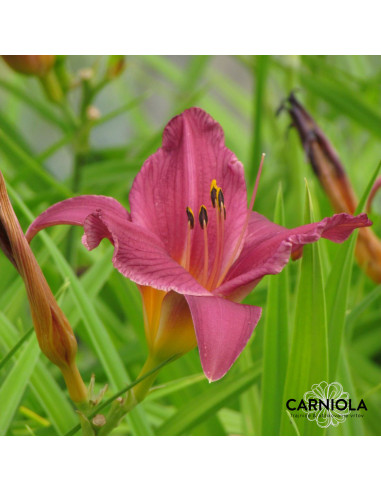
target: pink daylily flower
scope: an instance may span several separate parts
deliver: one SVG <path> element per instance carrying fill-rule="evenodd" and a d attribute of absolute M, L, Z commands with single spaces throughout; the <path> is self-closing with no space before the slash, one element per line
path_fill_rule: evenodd
<path fill-rule="evenodd" d="M 148 341 L 152 346 L 165 325 L 171 325 L 163 339 L 169 344 L 172 336 L 178 353 L 185 352 L 197 344 L 204 373 L 211 382 L 217 380 L 226 374 L 245 346 L 261 316 L 261 307 L 238 304 L 258 283 L 266 275 L 279 273 L 288 262 L 291 254 L 300 251 L 304 244 L 311 243 L 323 238 L 339 243 L 347 239 L 354 229 L 372 225 L 365 213 L 354 217 L 344 213 L 292 229 L 288 229 L 273 223 L 247 206 L 247 195 L 243 166 L 224 143 L 224 134 L 220 125 L 201 109 L 192 107 L 171 120 L 164 130 L 162 147 L 146 161 L 135 179 L 130 194 L 131 214 L 113 198 L 102 196 L 80 196 L 55 204 L 39 216 L 31 225 L 27 233 L 29 241 L 41 229 L 58 224 L 73 224 L 84 226 L 83 244 L 90 250 L 96 247 L 104 237 L 114 245 L 113 264 L 122 274 L 138 284 L 141 288 L 145 310 L 146 326 L 154 326 L 154 335 L 148 333 Z M 158 292 L 156 304 L 152 304 L 152 295 Z M 155 314 L 151 305 L 162 311 Z M 187 340 L 182 346 L 182 337 Z"/>

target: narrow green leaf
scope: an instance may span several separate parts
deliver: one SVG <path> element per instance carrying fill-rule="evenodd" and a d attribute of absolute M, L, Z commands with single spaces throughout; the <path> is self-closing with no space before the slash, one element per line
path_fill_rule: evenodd
<path fill-rule="evenodd" d="M 175 392 L 180 391 L 183 389 L 205 380 L 205 375 L 202 373 L 181 378 L 158 386 L 154 386 L 149 392 L 147 396 L 144 401 L 151 401 L 163 398 L 173 394 Z"/>
<path fill-rule="evenodd" d="M 75 302 L 84 322 L 87 335 L 91 341 L 94 349 L 108 377 L 110 384 L 117 389 L 123 387 L 130 379 L 122 361 L 116 349 L 106 328 L 98 316 L 94 307 L 81 283 L 71 268 L 54 243 L 43 230 L 39 235 L 46 247 L 50 252 L 60 272 L 64 279 L 69 279 Z M 151 431 L 142 409 L 138 406 L 134 411 L 129 414 L 134 431 L 138 434 L 150 434 Z M 8 184 L 8 189 L 9 193 L 29 220 L 33 221 L 33 215 L 16 192 Z"/>
<path fill-rule="evenodd" d="M 12 139 L 17 142 L 18 145 L 26 152 L 31 152 L 31 148 L 23 136 L 17 128 L 7 117 L 4 113 L 0 112 L 0 128 L 2 128 L 4 132 L 11 136 Z"/>
<path fill-rule="evenodd" d="M 346 327 L 346 331 L 349 335 L 353 331 L 353 327 L 358 317 L 374 302 L 381 297 L 381 285 L 379 285 L 374 288 L 351 310 L 347 316 L 345 321 Z"/>
<path fill-rule="evenodd" d="M 123 114 L 124 113 L 129 111 L 142 103 L 148 99 L 152 94 L 148 92 L 143 94 L 128 102 L 122 106 L 108 113 L 97 120 L 93 121 L 93 126 L 99 126 Z"/>
<path fill-rule="evenodd" d="M 19 163 L 19 165 L 23 165 L 30 170 L 46 184 L 54 189 L 66 198 L 71 196 L 70 190 L 64 185 L 60 183 L 52 176 L 41 167 L 41 164 L 28 154 L 8 135 L 2 130 L 0 130 L 0 149 L 10 152 Z"/>
<path fill-rule="evenodd" d="M 329 375 L 330 381 L 335 380 L 341 350 L 349 290 L 353 263 L 353 257 L 358 231 L 356 231 L 348 241 L 340 247 L 338 252 L 329 277 L 326 288 L 328 336 L 329 358 Z M 381 161 L 377 166 L 368 183 L 359 202 L 356 213 L 360 213 L 364 207 L 371 188 L 379 172 L 381 165 Z"/>
<path fill-rule="evenodd" d="M 221 408 L 231 399 L 241 394 L 255 383 L 261 372 L 261 360 L 244 373 L 230 375 L 223 380 L 219 382 L 214 383 L 204 392 L 195 397 L 178 410 L 175 415 L 165 422 L 157 431 L 157 435 L 181 435 L 186 433 L 198 424 L 202 422 L 212 415 Z"/>
<path fill-rule="evenodd" d="M 355 232 L 350 239 L 340 247 L 338 252 L 328 279 L 325 291 L 325 295 L 327 302 L 327 320 L 328 338 L 329 360 L 329 378 L 332 382 L 335 378 L 338 365 L 341 346 L 343 338 L 343 334 L 352 269 L 353 261 L 353 256 L 357 234 Z"/>
<path fill-rule="evenodd" d="M 253 135 L 252 142 L 253 142 L 250 167 L 249 170 L 249 182 L 252 186 L 255 180 L 256 170 L 258 167 L 262 153 L 264 152 L 262 140 L 262 126 L 263 112 L 265 101 L 266 82 L 269 63 L 269 55 L 256 55 L 256 65 L 254 70 L 255 74 L 255 81 L 253 117 Z"/>
<path fill-rule="evenodd" d="M 19 99 L 27 104 L 38 113 L 45 119 L 54 124 L 61 129 L 66 131 L 70 128 L 65 121 L 61 120 L 56 114 L 48 105 L 25 92 L 21 89 L 13 84 L 7 81 L 0 79 L 0 87 L 5 90 L 12 94 Z"/>
<path fill-rule="evenodd" d="M 261 396 L 258 388 L 258 384 L 254 384 L 239 397 L 239 401 L 241 413 L 241 429 L 240 433 L 246 435 L 259 435 L 261 427 Z M 253 336 L 241 354 L 237 362 L 237 366 L 239 367 L 241 372 L 244 372 L 250 368 L 253 364 L 253 358 L 251 350 L 251 345 L 257 337 Z"/>
<path fill-rule="evenodd" d="M 314 75 L 310 75 L 305 73 L 301 73 L 300 77 L 303 84 L 306 87 L 312 92 L 321 98 L 325 99 L 328 103 L 342 114 L 346 114 L 364 128 L 368 129 L 377 136 L 381 136 L 381 115 L 370 106 L 361 98 L 352 91 L 348 90 L 340 84 L 335 83 L 334 81 L 330 82 L 322 78 L 318 78 Z"/>
<path fill-rule="evenodd" d="M 22 346 L 27 340 L 32 333 L 34 332 L 34 328 L 33 327 L 27 331 L 18 341 L 9 351 L 0 361 L 0 370 L 13 356 Z"/>
<path fill-rule="evenodd" d="M 288 353 L 289 317 L 288 280 L 288 270 L 286 267 L 281 274 L 276 276 L 270 276 L 269 280 L 265 324 L 263 366 L 262 389 L 262 435 L 279 435 L 281 418 L 282 403 L 287 366 Z M 284 226 L 284 218 L 283 197 L 281 187 L 279 187 L 276 203 L 274 218 L 274 222 Z"/>
<path fill-rule="evenodd" d="M 354 404 L 359 401 L 358 398 L 358 393 L 354 385 L 348 360 L 346 346 L 342 345 L 337 373 L 338 375 L 337 379 L 343 387 L 344 391 L 348 392 Z M 344 423 L 340 425 L 338 430 L 344 435 L 365 435 L 363 419 L 355 417 L 351 418 L 351 413 L 346 419 Z"/>
<path fill-rule="evenodd" d="M 32 337 L 26 344 L 19 357 L 1 385 L 0 392 L 0 400 L 1 404 L 0 417 L 0 435 L 5 436 L 19 405 L 31 375 L 34 369 L 40 354 L 40 350 L 36 338 Z"/>
<path fill-rule="evenodd" d="M 381 160 L 380 160 L 377 165 L 366 187 L 356 208 L 355 214 L 357 214 L 363 212 L 368 197 L 372 187 L 376 179 L 380 172 L 381 168 Z"/>
<path fill-rule="evenodd" d="M 311 390 L 311 386 L 327 380 L 328 375 L 327 330 L 325 300 L 323 282 L 320 260 L 319 242 L 304 246 L 303 256 L 301 261 L 299 282 L 297 293 L 295 319 L 285 385 L 282 408 L 281 435 L 294 435 L 295 431 L 286 412 L 286 401 L 292 398 L 298 401 L 303 398 L 304 393 Z M 325 432 L 315 422 L 311 422 L 306 418 L 299 418 L 298 423 L 298 428 L 301 435 L 321 435 Z M 305 222 L 314 222 L 311 199 L 307 186 L 306 191 Z"/>
<path fill-rule="evenodd" d="M 29 381 L 32 392 L 44 409 L 50 421 L 60 435 L 65 434 L 69 428 L 73 426 L 77 422 L 77 418 L 75 414 L 72 406 L 69 402 L 63 391 L 58 385 L 42 360 L 38 360 Z M 19 336 L 18 331 L 8 319 L 0 312 L 0 340 L 10 349 L 16 342 Z"/>

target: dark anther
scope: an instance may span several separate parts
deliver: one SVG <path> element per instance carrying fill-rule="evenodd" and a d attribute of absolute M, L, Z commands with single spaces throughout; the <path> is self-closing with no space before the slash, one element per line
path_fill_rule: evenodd
<path fill-rule="evenodd" d="M 221 189 L 219 189 L 218 192 L 218 197 L 217 195 L 218 201 L 218 206 L 220 210 L 222 210 L 224 206 L 224 198 L 223 193 Z"/>
<path fill-rule="evenodd" d="M 199 215 L 199 220 L 201 228 L 204 229 L 204 225 L 205 227 L 208 223 L 208 217 L 206 208 L 203 204 L 200 208 Z"/>
<path fill-rule="evenodd" d="M 193 211 L 189 208 L 191 207 L 187 207 L 186 209 L 186 213 L 188 218 L 188 222 L 189 224 L 191 229 L 195 228 L 194 227 L 194 216 Z"/>

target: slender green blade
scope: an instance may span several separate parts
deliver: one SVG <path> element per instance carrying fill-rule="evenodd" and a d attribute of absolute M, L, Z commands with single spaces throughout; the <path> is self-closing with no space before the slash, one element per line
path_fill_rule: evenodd
<path fill-rule="evenodd" d="M 77 277 L 54 243 L 43 230 L 39 235 L 46 247 L 50 252 L 63 278 L 69 280 L 75 302 L 83 320 L 87 335 L 91 341 L 94 349 L 109 379 L 111 385 L 118 389 L 124 387 L 130 380 L 123 363 L 113 343 L 108 331 L 97 314 L 93 304 L 89 298 L 79 279 Z M 139 406 L 129 414 L 134 431 L 138 434 L 151 434 L 150 427 L 141 408 Z M 33 216 L 25 204 L 12 187 L 8 185 L 9 193 L 29 220 L 33 220 Z"/>
<path fill-rule="evenodd" d="M 149 401 L 157 400 L 170 395 L 176 392 L 205 380 L 205 375 L 202 373 L 200 373 L 171 381 L 167 383 L 163 384 L 159 386 L 154 386 L 150 391 L 144 401 L 150 400 Z"/>
<path fill-rule="evenodd" d="M 335 378 L 339 360 L 343 335 L 352 270 L 353 262 L 353 257 L 358 231 L 356 231 L 348 241 L 340 247 L 335 260 L 326 286 L 327 312 L 328 336 L 329 358 L 329 376 L 331 381 Z M 356 212 L 358 213 L 362 211 L 371 188 L 379 172 L 381 165 L 381 161 L 377 166 L 368 183 L 359 202 Z"/>
<path fill-rule="evenodd" d="M 321 78 L 302 73 L 301 72 L 300 77 L 303 85 L 311 91 L 328 102 L 328 103 L 342 114 L 344 113 L 358 123 L 358 124 L 372 132 L 377 136 L 381 136 L 381 115 L 355 94 L 342 86 L 334 82 L 329 82 Z"/>
<path fill-rule="evenodd" d="M 19 357 L 1 385 L 0 392 L 0 435 L 4 436 L 7 432 L 10 424 L 17 409 L 39 357 L 40 351 L 36 338 L 32 337 L 25 345 Z"/>
<path fill-rule="evenodd" d="M 263 365 L 262 392 L 262 435 L 278 435 L 280 430 L 282 402 L 287 367 L 288 355 L 289 311 L 289 303 L 288 270 L 286 267 L 282 273 L 276 276 L 270 276 L 268 290 L 265 327 Z M 279 187 L 276 203 L 274 218 L 274 222 L 284 226 L 284 214 L 282 190 Z"/>
<path fill-rule="evenodd" d="M 0 129 L 0 150 L 10 152 L 18 162 L 31 171 L 36 176 L 37 176 L 47 185 L 58 192 L 62 196 L 66 198 L 71 196 L 70 190 L 64 185 L 59 182 L 41 167 L 41 164 L 32 157 L 22 148 L 18 144 L 11 136 L 6 134 L 5 131 Z"/>
<path fill-rule="evenodd" d="M 26 332 L 16 343 L 0 361 L 0 371 L 2 368 L 14 355 L 22 346 L 27 340 L 34 330 L 34 328 L 32 328 Z"/>
<path fill-rule="evenodd" d="M 327 380 L 328 373 L 327 329 L 325 299 L 318 243 L 305 245 L 301 263 L 299 283 L 297 293 L 295 318 L 288 366 L 287 370 L 282 409 L 281 430 L 281 435 L 295 435 L 295 431 L 286 412 L 286 402 L 290 399 L 300 400 L 306 392 L 311 390 L 311 386 Z M 301 435 L 322 435 L 325 431 L 314 422 L 305 418 L 298 418 L 297 425 Z M 305 222 L 313 222 L 312 204 L 308 188 L 306 193 Z"/>
<path fill-rule="evenodd" d="M 249 171 L 249 183 L 253 185 L 255 178 L 255 172 L 260 161 L 261 155 L 264 151 L 262 140 L 262 129 L 263 127 L 262 122 L 265 102 L 266 82 L 268 71 L 270 57 L 267 55 L 256 55 L 256 66 L 254 70 L 256 77 L 254 96 L 253 127 L 253 136 L 252 141 L 253 143 L 251 159 L 251 165 Z"/>
<path fill-rule="evenodd" d="M 51 423 L 59 434 L 63 435 L 70 428 L 76 424 L 77 420 L 73 407 L 69 402 L 66 396 L 55 380 L 42 360 L 39 359 L 30 377 L 29 385 L 33 393 L 44 409 Z M 19 337 L 18 331 L 8 319 L 0 312 L 0 339 L 5 346 L 9 349 L 14 346 Z"/>
<path fill-rule="evenodd" d="M 200 394 L 187 403 L 182 407 L 156 431 L 158 435 L 181 435 L 186 433 L 212 415 L 226 404 L 231 399 L 241 394 L 255 383 L 261 372 L 261 361 L 252 366 L 250 369 L 238 375 L 231 375 L 222 381 L 214 383 L 204 392 Z"/>
<path fill-rule="evenodd" d="M 57 126 L 66 131 L 70 128 L 65 121 L 60 118 L 54 111 L 52 111 L 50 106 L 44 102 L 37 99 L 15 85 L 7 81 L 0 79 L 0 88 L 4 89 L 28 105 L 34 110 L 42 117 Z"/>
<path fill-rule="evenodd" d="M 331 382 L 335 379 L 339 360 L 340 350 L 343 338 L 343 334 L 352 269 L 353 261 L 353 255 L 357 235 L 355 232 L 350 239 L 340 247 L 338 252 L 328 279 L 325 291 L 325 295 L 327 302 L 327 321 L 328 337 L 329 359 L 329 378 Z"/>

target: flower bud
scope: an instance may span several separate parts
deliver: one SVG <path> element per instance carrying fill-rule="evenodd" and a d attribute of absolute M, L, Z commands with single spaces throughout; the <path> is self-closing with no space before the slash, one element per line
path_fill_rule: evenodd
<path fill-rule="evenodd" d="M 87 391 L 78 370 L 75 361 L 77 349 L 77 343 L 71 327 L 67 319 L 57 303 L 23 233 L 8 197 L 3 176 L 0 171 L 0 247 L 19 273 L 25 284 L 33 322 L 39 345 L 42 351 L 53 363 L 59 367 L 64 377 L 71 399 L 76 402 L 83 402 L 87 400 Z"/>
<path fill-rule="evenodd" d="M 55 55 L 2 55 L 2 57 L 7 64 L 15 71 L 27 75 L 33 75 L 38 77 L 42 77 L 46 75 L 52 68 L 55 62 Z"/>

